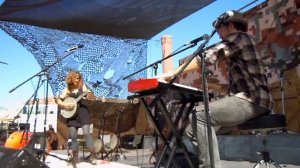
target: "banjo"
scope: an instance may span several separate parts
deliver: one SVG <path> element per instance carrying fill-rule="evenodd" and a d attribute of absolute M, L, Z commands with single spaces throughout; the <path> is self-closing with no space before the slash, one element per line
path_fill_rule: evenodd
<path fill-rule="evenodd" d="M 88 94 L 88 92 L 83 92 L 80 96 L 76 98 L 70 97 L 67 98 L 62 102 L 70 104 L 74 104 L 74 107 L 73 108 L 69 110 L 65 109 L 61 109 L 61 114 L 64 118 L 68 119 L 73 117 L 74 116 L 75 116 L 77 108 L 77 102 L 82 99 L 82 98 Z"/>

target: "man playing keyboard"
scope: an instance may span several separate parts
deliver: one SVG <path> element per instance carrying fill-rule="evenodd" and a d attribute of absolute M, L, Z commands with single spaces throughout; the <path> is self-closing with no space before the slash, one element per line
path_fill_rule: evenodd
<path fill-rule="evenodd" d="M 238 125 L 246 121 L 262 114 L 267 113 L 272 109 L 272 100 L 267 85 L 267 79 L 264 73 L 264 69 L 262 63 L 262 58 L 257 50 L 255 40 L 251 36 L 247 34 L 247 21 L 243 18 L 242 14 L 236 11 L 230 11 L 233 15 L 222 21 L 218 20 L 213 23 L 222 41 L 220 43 L 204 52 L 205 56 L 205 62 L 213 64 L 223 59 L 227 59 L 228 65 L 228 86 L 222 85 L 208 85 L 209 89 L 220 91 L 226 93 L 227 97 L 209 103 L 211 125 L 213 126 L 212 133 L 213 154 L 215 167 L 220 167 L 220 161 L 218 145 L 216 133 L 220 132 L 229 131 Z M 186 129 L 186 135 L 191 139 L 197 150 L 199 162 L 200 162 L 199 167 L 204 168 L 211 167 L 208 150 L 208 143 L 206 131 L 206 118 L 203 106 L 197 106 L 191 114 L 190 123 Z M 184 72 L 195 70 L 200 66 L 200 58 L 197 56 L 186 68 Z M 177 73 L 184 64 L 171 72 L 171 76 Z"/>

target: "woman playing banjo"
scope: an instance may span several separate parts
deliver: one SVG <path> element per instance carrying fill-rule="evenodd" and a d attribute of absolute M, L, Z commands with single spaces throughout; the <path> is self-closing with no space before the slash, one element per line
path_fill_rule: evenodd
<path fill-rule="evenodd" d="M 78 154 L 78 141 L 77 143 L 78 128 L 82 128 L 86 146 L 90 153 L 89 159 L 91 164 L 96 164 L 96 155 L 94 150 L 94 146 L 93 139 L 90 133 L 90 128 L 91 120 L 89 112 L 87 108 L 80 100 L 76 103 L 65 100 L 72 98 L 74 99 L 82 97 L 82 99 L 95 100 L 95 96 L 87 87 L 84 83 L 82 75 L 77 71 L 70 71 L 67 75 L 66 79 L 65 79 L 67 86 L 62 92 L 57 100 L 58 105 L 66 114 L 75 110 L 74 115 L 67 119 L 67 124 L 69 131 L 69 136 L 72 142 L 71 144 L 72 153 L 71 151 L 72 158 L 75 163 L 79 163 Z"/>

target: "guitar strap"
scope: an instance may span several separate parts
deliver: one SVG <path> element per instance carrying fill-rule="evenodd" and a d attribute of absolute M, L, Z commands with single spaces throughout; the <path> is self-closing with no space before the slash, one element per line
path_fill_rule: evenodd
<path fill-rule="evenodd" d="M 70 97 L 71 97 L 76 99 L 77 98 L 83 93 L 83 89 L 81 88 L 80 88 L 77 93 L 73 93 L 71 92 L 69 96 Z"/>
<path fill-rule="evenodd" d="M 84 98 L 83 98 L 79 100 L 77 104 L 78 107 L 83 107 L 87 108 L 88 106 L 88 102 L 89 104 L 88 100 L 87 100 Z M 83 89 L 81 88 L 80 88 L 76 96 L 76 98 L 80 96 L 80 95 L 84 93 Z"/>

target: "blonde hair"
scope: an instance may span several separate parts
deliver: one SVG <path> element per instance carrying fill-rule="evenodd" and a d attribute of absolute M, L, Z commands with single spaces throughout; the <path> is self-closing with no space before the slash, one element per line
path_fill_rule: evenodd
<path fill-rule="evenodd" d="M 67 87 L 69 91 L 73 91 L 74 89 L 78 89 L 82 87 L 83 85 L 83 78 L 79 71 L 71 70 L 73 71 L 69 71 L 66 77 L 65 82 L 66 80 Z M 72 82 L 78 77 L 79 77 L 79 81 L 78 85 L 76 85 Z"/>

